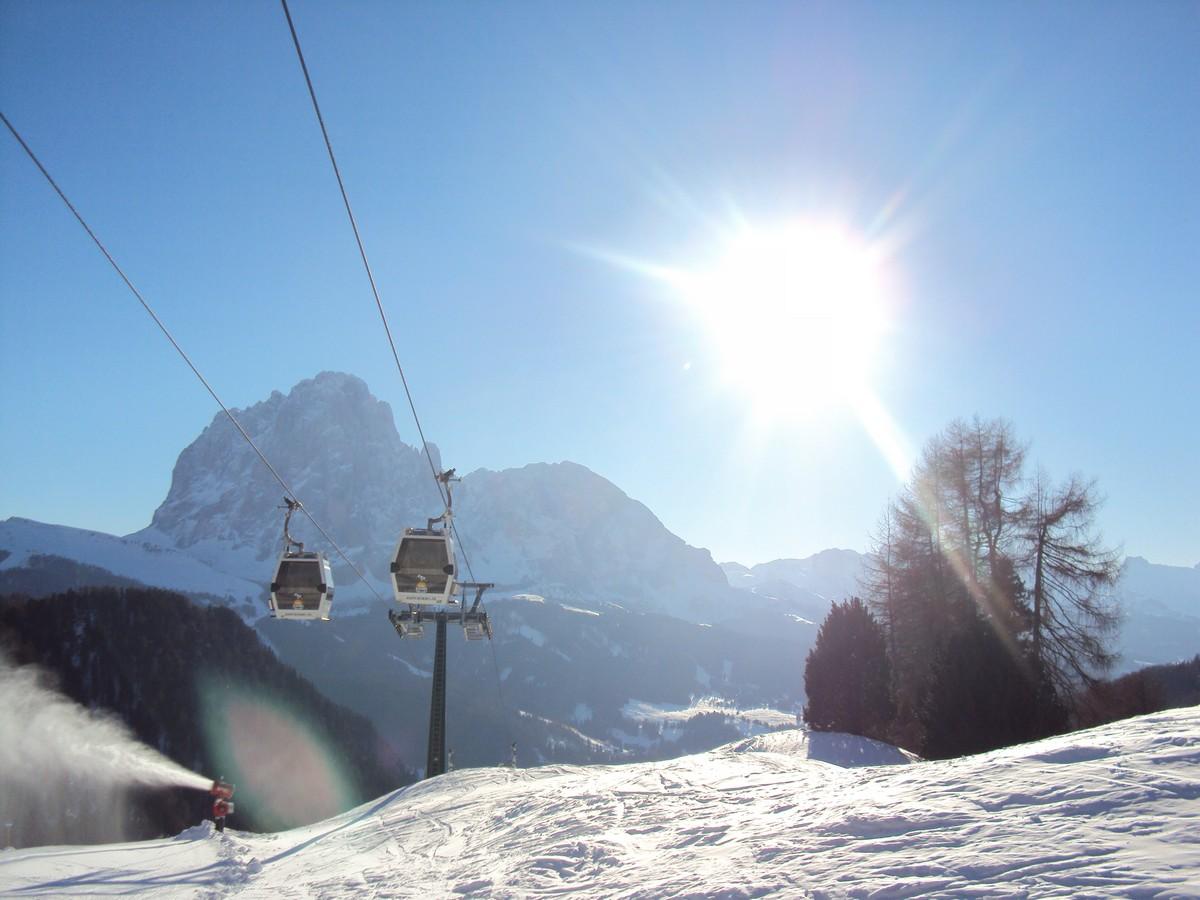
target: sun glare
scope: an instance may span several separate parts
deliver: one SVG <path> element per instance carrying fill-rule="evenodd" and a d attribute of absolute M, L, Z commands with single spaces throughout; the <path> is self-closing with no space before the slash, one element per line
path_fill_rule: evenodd
<path fill-rule="evenodd" d="M 719 356 L 722 376 L 741 391 L 757 415 L 773 418 L 799 416 L 854 395 L 867 384 L 879 341 L 887 325 L 879 260 L 873 250 L 844 229 L 828 224 L 800 223 L 772 230 L 744 229 L 732 237 L 712 266 L 674 272 L 671 279 L 685 301 L 703 320 Z"/>

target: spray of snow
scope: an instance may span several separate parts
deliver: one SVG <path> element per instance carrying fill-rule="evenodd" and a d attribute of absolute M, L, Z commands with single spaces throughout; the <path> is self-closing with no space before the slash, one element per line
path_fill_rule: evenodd
<path fill-rule="evenodd" d="M 0 652 L 0 718 L 5 736 L 0 742 L 0 825 L 6 843 L 21 843 L 36 833 L 42 843 L 48 837 L 74 841 L 88 840 L 93 828 L 88 819 L 96 818 L 95 829 L 111 829 L 125 803 L 125 792 L 131 788 L 209 788 L 213 781 L 191 771 L 135 739 L 125 725 L 113 715 L 88 710 L 52 689 L 50 677 L 34 666 L 15 666 Z"/>

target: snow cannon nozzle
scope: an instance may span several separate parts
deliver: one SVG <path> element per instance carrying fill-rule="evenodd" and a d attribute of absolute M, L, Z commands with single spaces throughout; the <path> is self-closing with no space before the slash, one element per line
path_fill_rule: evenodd
<path fill-rule="evenodd" d="M 223 782 L 215 779 L 209 791 L 210 794 L 216 798 L 224 800 L 231 800 L 235 789 L 234 785 Z"/>

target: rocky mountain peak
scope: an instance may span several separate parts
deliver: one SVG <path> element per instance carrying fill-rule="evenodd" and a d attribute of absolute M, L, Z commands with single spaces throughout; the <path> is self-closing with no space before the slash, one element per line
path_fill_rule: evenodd
<path fill-rule="evenodd" d="M 275 390 L 266 400 L 232 413 L 321 524 L 346 551 L 367 552 L 382 566 L 377 545 L 388 543 L 402 526 L 441 508 L 423 453 L 400 440 L 389 404 L 374 397 L 361 379 L 344 373 L 324 372 L 298 384 L 285 395 Z M 222 412 L 178 457 L 167 497 L 155 512 L 147 534 L 233 571 L 250 568 L 276 554 L 281 546 L 282 489 Z M 319 536 L 305 518 L 293 517 L 293 535 L 315 545 Z"/>
<path fill-rule="evenodd" d="M 587 603 L 610 602 L 709 621 L 727 606 L 731 590 L 708 551 L 692 547 L 666 529 L 648 508 L 582 465 L 560 461 L 501 471 L 479 470 L 466 476 L 455 492 L 456 524 L 475 576 L 503 587 L 558 594 Z M 236 413 L 239 422 L 330 535 L 382 589 L 397 536 L 405 525 L 422 524 L 442 508 L 423 453 L 400 440 L 389 405 L 375 398 L 361 379 L 344 373 L 325 372 Z M 282 488 L 222 413 L 179 455 L 168 496 L 154 514 L 151 526 L 133 536 L 153 545 L 177 548 L 225 572 L 265 582 L 273 557 L 282 549 Z M 312 547 L 331 550 L 305 518 L 294 516 L 292 534 Z M 364 593 L 351 572 L 334 558 L 343 602 L 351 591 Z"/>

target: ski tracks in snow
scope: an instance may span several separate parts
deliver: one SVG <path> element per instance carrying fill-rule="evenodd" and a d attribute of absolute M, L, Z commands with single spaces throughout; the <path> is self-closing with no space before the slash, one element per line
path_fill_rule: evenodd
<path fill-rule="evenodd" d="M 464 770 L 433 779 L 323 823 L 274 835 L 186 833 L 175 841 L 96 848 L 85 856 L 76 848 L 44 848 L 0 854 L 0 892 L 17 896 L 106 893 L 225 897 L 543 897 L 574 893 L 597 897 L 872 897 L 1054 896 L 1200 897 L 1200 708 L 1171 711 L 979 756 L 941 762 L 851 767 L 833 764 L 844 749 L 846 763 L 906 758 L 840 735 L 818 744 L 798 735 L 662 762 L 610 766 Z"/>

